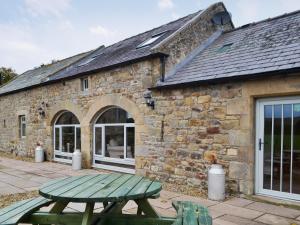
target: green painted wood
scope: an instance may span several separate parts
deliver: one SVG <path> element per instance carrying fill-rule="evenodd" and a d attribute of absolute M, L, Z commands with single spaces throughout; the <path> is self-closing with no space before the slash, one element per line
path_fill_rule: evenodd
<path fill-rule="evenodd" d="M 124 224 L 129 225 L 170 225 L 174 222 L 174 218 L 168 218 L 164 217 L 158 218 L 152 218 L 138 217 L 135 215 L 121 215 L 117 217 L 109 215 L 104 215 L 100 213 L 94 213 L 92 217 L 94 222 L 98 218 L 103 221 L 105 225 L 120 225 Z M 60 215 L 41 212 L 37 212 L 24 219 L 23 223 L 38 224 L 54 224 L 75 225 L 81 225 L 82 223 L 83 213 L 65 213 Z"/>
<path fill-rule="evenodd" d="M 134 175 L 125 174 L 119 177 L 119 178 L 115 180 L 111 183 L 102 188 L 97 192 L 90 197 L 97 199 L 102 202 L 102 201 L 106 201 L 110 202 L 116 200 L 113 198 L 109 198 L 107 197 L 122 185 Z"/>
<path fill-rule="evenodd" d="M 66 193 L 65 192 L 64 197 L 68 198 L 69 197 L 73 197 L 77 195 L 82 192 L 86 191 L 88 188 L 96 186 L 103 180 L 109 176 L 108 174 L 100 174 L 95 176 L 91 179 L 83 183 L 83 184 L 76 187 L 72 189 Z"/>
<path fill-rule="evenodd" d="M 82 186 L 85 182 L 87 182 L 95 177 L 93 176 L 83 176 L 78 179 L 71 182 L 66 185 L 59 188 L 55 190 L 53 190 L 49 192 L 48 193 L 49 196 L 63 196 L 65 199 L 65 193 L 67 194 L 68 192 L 73 190 L 74 188 Z"/>
<path fill-rule="evenodd" d="M 161 186 L 159 182 L 154 182 L 142 177 L 126 174 L 105 174 L 101 175 L 90 175 L 66 178 L 57 180 L 56 182 L 52 182 L 43 186 L 39 191 L 42 196 L 58 201 L 75 202 L 108 202 L 128 200 L 133 200 L 152 196 L 156 194 L 161 190 Z"/>
<path fill-rule="evenodd" d="M 50 213 L 59 213 L 63 212 L 64 208 L 65 209 L 69 202 L 62 202 L 58 201 L 58 203 L 57 201 L 49 212 Z"/>
<path fill-rule="evenodd" d="M 128 193 L 144 178 L 140 176 L 132 176 L 131 178 L 124 183 L 107 197 L 110 199 L 115 199 L 115 201 L 118 201 L 118 199 L 124 199 L 124 196 L 127 196 Z"/>
<path fill-rule="evenodd" d="M 143 198 L 145 197 L 145 193 L 150 185 L 152 184 L 152 181 L 151 181 L 147 179 L 144 179 L 138 183 L 127 195 L 128 198 L 132 199 L 136 199 Z"/>
<path fill-rule="evenodd" d="M 108 185 L 109 185 L 123 175 L 120 174 L 111 174 L 103 180 L 99 182 L 99 184 L 92 186 L 88 188 L 84 191 L 80 193 L 75 196 L 74 195 L 74 199 L 83 199 L 87 201 L 91 198 L 92 198 L 91 196 L 100 190 Z"/>
<path fill-rule="evenodd" d="M 8 225 L 17 224 L 19 220 L 20 220 L 27 215 L 35 211 L 44 206 L 49 205 L 52 201 L 53 200 L 49 200 L 42 197 L 37 197 L 39 198 L 35 198 L 22 201 L 12 205 L 0 211 L 1 212 L 0 221 L 0 225 Z"/>
<path fill-rule="evenodd" d="M 39 191 L 41 195 L 45 193 L 51 192 L 52 191 L 69 184 L 70 183 L 81 178 L 82 177 L 74 176 L 76 177 L 71 177 L 60 179 L 55 180 L 53 181 L 58 181 L 53 184 L 51 181 L 49 186 L 48 187 L 48 183 L 47 183 L 40 188 Z"/>
<path fill-rule="evenodd" d="M 137 203 L 138 207 L 138 211 L 140 214 L 141 210 L 145 215 L 147 217 L 158 218 L 160 217 L 158 213 L 156 211 L 150 204 L 147 199 L 138 199 L 134 201 Z"/>
<path fill-rule="evenodd" d="M 182 202 L 178 201 L 180 202 L 174 202 L 173 205 L 177 212 L 177 218 L 173 225 L 212 225 L 212 220 L 211 216 L 210 216 L 207 208 L 199 204 L 191 202 L 187 202 L 187 201 Z"/>
<path fill-rule="evenodd" d="M 94 203 L 87 203 L 86 206 L 85 212 L 84 212 L 82 221 L 82 225 L 90 225 L 92 220 L 93 215 Z"/>
<path fill-rule="evenodd" d="M 153 181 L 145 193 L 145 197 L 149 197 L 154 195 L 161 191 L 162 190 L 162 186 L 160 182 L 154 181 Z"/>

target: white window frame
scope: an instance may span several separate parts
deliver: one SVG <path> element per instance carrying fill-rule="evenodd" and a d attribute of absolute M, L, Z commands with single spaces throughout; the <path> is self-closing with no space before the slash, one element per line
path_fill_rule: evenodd
<path fill-rule="evenodd" d="M 26 117 L 25 115 L 20 115 L 19 118 L 19 124 L 20 134 L 20 138 L 26 138 Z M 24 131 L 25 129 L 25 133 L 23 130 L 23 125 L 25 126 Z"/>
<path fill-rule="evenodd" d="M 116 163 L 122 165 L 135 165 L 135 158 L 127 158 L 127 128 L 131 127 L 135 127 L 135 123 L 114 123 L 96 124 L 95 122 L 93 129 L 93 167 L 121 172 L 130 173 L 135 173 L 135 169 L 133 169 L 115 166 L 96 163 L 96 161 L 105 162 Z M 105 127 L 110 127 L 113 126 L 123 126 L 124 130 L 124 147 L 123 145 L 124 151 L 124 159 L 105 157 L 105 144 L 106 146 L 105 139 Z M 96 138 L 95 136 L 96 132 L 96 128 L 101 128 L 101 139 L 102 137 L 101 144 L 101 154 L 96 154 Z M 96 121 L 102 116 L 104 112 L 96 119 Z M 105 111 L 109 110 L 113 108 L 110 108 Z"/>
<path fill-rule="evenodd" d="M 62 149 L 62 128 L 65 127 L 74 127 L 75 130 L 74 135 L 74 145 L 75 151 L 77 144 L 77 128 L 80 128 L 80 125 L 72 124 L 65 124 L 63 125 L 54 125 L 54 160 L 57 161 L 66 163 L 71 164 L 72 162 L 72 157 L 73 153 L 63 152 Z M 59 130 L 59 149 L 56 149 L 56 128 L 60 129 Z M 69 158 L 70 159 L 60 158 L 55 156 L 61 156 Z"/>
<path fill-rule="evenodd" d="M 255 173 L 256 178 L 255 181 L 255 194 L 260 195 L 270 196 L 281 199 L 300 200 L 300 195 L 298 194 L 277 191 L 275 190 L 263 189 L 263 161 L 264 145 L 262 145 L 262 149 L 259 151 L 259 138 L 262 138 L 263 142 L 264 120 L 263 114 L 265 105 L 288 104 L 300 104 L 300 96 L 294 96 L 290 97 L 267 98 L 256 100 L 256 138 L 255 145 L 256 143 L 255 152 L 255 162 L 256 160 Z"/>
<path fill-rule="evenodd" d="M 87 76 L 86 78 L 82 78 L 81 81 L 82 91 L 84 91 L 84 92 L 89 90 L 89 80 Z"/>

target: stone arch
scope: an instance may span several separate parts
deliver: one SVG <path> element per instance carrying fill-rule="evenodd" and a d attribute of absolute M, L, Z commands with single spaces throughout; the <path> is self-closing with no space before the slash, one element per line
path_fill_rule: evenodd
<path fill-rule="evenodd" d="M 135 103 L 124 96 L 116 94 L 108 94 L 110 95 L 100 96 L 94 99 L 88 111 L 85 115 L 83 119 L 81 124 L 82 134 L 81 138 L 82 142 L 82 151 L 85 162 L 88 168 L 92 161 L 93 141 L 93 133 L 92 128 L 96 118 L 105 110 L 112 106 L 116 106 L 121 108 L 131 114 L 135 121 L 135 148 L 137 158 L 140 154 L 142 150 L 145 155 L 145 151 L 143 148 L 143 144 L 141 140 L 142 134 L 147 132 L 147 129 L 145 125 L 143 115 Z"/>
<path fill-rule="evenodd" d="M 47 126 L 53 126 L 58 117 L 64 112 L 68 111 L 72 113 L 76 116 L 80 123 L 81 124 L 82 122 L 84 113 L 82 111 L 80 107 L 80 106 L 70 102 L 67 102 L 67 103 L 56 105 L 48 112 L 49 115 L 47 121 Z"/>

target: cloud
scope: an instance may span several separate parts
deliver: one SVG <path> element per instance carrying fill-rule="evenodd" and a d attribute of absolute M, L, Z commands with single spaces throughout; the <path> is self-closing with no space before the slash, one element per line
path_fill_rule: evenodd
<path fill-rule="evenodd" d="M 161 10 L 172 9 L 174 6 L 174 4 L 172 0 L 158 0 L 158 8 Z"/>
<path fill-rule="evenodd" d="M 112 31 L 100 25 L 95 26 L 91 27 L 90 26 L 89 30 L 91 34 L 98 35 L 104 37 L 110 37 L 114 36 L 116 32 L 114 31 Z"/>
<path fill-rule="evenodd" d="M 70 8 L 70 6 L 71 0 L 25 0 L 25 7 L 28 12 L 33 16 L 56 16 L 58 17 L 62 15 L 66 10 Z"/>

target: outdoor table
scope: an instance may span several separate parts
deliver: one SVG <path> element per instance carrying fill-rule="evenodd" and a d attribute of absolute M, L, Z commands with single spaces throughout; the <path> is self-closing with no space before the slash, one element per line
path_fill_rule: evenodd
<path fill-rule="evenodd" d="M 158 219 L 159 216 L 149 203 L 147 199 L 159 193 L 162 188 L 161 184 L 158 182 L 150 180 L 141 176 L 130 175 L 126 174 L 100 174 L 98 175 L 90 175 L 70 177 L 51 181 L 40 188 L 39 192 L 41 196 L 53 200 L 55 203 L 49 214 L 45 213 L 43 218 L 47 221 L 40 221 L 42 217 L 42 214 L 36 214 L 31 216 L 31 221 L 45 224 L 50 224 L 58 220 L 63 224 L 89 224 L 97 222 L 97 220 L 103 224 L 109 224 L 121 222 L 123 224 L 124 221 L 129 220 L 131 224 L 144 224 L 145 221 L 140 219 L 147 217 L 149 222 Z M 85 212 L 81 215 L 77 213 L 61 215 L 59 215 L 70 202 L 86 203 Z M 122 209 L 130 200 L 134 200 L 138 206 L 138 210 L 137 215 L 126 215 L 122 214 Z M 104 208 L 100 214 L 93 214 L 94 205 L 99 202 L 103 203 Z M 39 221 L 35 221 L 36 217 Z"/>
<path fill-rule="evenodd" d="M 147 199 L 159 197 L 159 193 L 162 188 L 160 183 L 156 181 L 152 181 L 146 178 L 139 176 L 124 174 L 100 174 L 98 175 L 89 175 L 63 178 L 51 181 L 40 188 L 39 192 L 41 196 L 36 198 L 29 199 L 18 202 L 0 210 L 0 225 L 16 225 L 20 223 L 39 224 L 45 225 L 50 224 L 77 225 L 109 225 L 189 225 L 212 225 L 212 220 L 207 208 L 199 204 L 186 201 L 181 201 L 173 202 L 173 206 L 177 212 L 177 217 L 161 217 L 149 203 Z M 65 212 L 64 210 L 70 202 L 86 203 L 85 212 Z M 123 214 L 122 210 L 129 200 L 135 201 L 138 206 L 137 214 Z M 104 208 L 100 213 L 94 212 L 95 203 L 103 203 Z M 49 212 L 40 211 L 41 207 L 48 206 L 53 203 L 53 206 Z"/>

